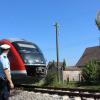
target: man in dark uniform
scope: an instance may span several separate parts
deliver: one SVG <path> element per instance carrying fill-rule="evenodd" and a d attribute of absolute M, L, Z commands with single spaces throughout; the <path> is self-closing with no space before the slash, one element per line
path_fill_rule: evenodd
<path fill-rule="evenodd" d="M 9 51 L 10 47 L 9 45 L 5 44 L 4 44 L 0 46 L 1 50 L 0 61 L 0 100 L 8 100 L 10 92 L 11 91 L 9 90 L 14 88 L 14 85 L 11 79 L 10 66 L 9 59 L 8 61 L 7 55 Z"/>

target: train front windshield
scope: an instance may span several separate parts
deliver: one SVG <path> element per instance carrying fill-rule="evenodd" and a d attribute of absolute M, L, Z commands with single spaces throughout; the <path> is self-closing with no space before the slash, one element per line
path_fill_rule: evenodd
<path fill-rule="evenodd" d="M 23 60 L 26 65 L 40 64 L 45 64 L 45 60 L 43 55 L 41 51 L 35 44 L 22 42 L 18 42 L 16 43 L 17 42 L 13 43 L 15 47 L 19 53 Z"/>

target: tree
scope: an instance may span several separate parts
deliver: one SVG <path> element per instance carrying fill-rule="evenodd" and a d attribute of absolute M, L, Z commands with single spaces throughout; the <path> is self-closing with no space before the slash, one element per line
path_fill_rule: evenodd
<path fill-rule="evenodd" d="M 96 79 L 99 83 L 100 81 L 100 61 L 97 61 L 97 65 L 98 63 L 97 67 L 96 76 Z"/>
<path fill-rule="evenodd" d="M 55 61 L 54 60 L 51 62 L 49 62 L 48 67 L 48 74 L 49 72 L 53 72 L 57 73 L 57 69 Z"/>
<path fill-rule="evenodd" d="M 53 67 L 55 67 L 55 61 L 53 59 L 52 66 Z"/>
<path fill-rule="evenodd" d="M 65 70 L 66 66 L 66 62 L 64 58 L 62 65 L 63 70 Z"/>
<path fill-rule="evenodd" d="M 85 81 L 89 83 L 92 82 L 96 81 L 97 77 L 97 69 L 98 63 L 94 60 L 90 60 L 92 61 L 88 61 L 90 62 L 84 66 L 82 70 L 82 75 Z"/>

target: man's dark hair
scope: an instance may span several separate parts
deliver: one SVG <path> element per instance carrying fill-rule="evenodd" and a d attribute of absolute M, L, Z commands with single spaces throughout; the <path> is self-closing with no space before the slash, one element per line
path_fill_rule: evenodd
<path fill-rule="evenodd" d="M 0 54 L 1 54 L 5 51 L 10 49 L 4 49 L 0 48 Z"/>

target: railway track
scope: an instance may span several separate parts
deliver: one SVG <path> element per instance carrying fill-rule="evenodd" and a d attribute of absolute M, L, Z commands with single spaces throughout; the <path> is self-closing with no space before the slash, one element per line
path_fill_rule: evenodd
<path fill-rule="evenodd" d="M 88 98 L 94 98 L 94 100 L 100 100 L 100 90 L 85 89 L 77 89 L 73 88 L 75 89 L 67 88 L 61 88 L 47 87 L 34 86 L 26 85 L 19 84 L 15 84 L 15 88 L 19 89 L 23 89 L 24 90 L 38 92 L 52 94 L 56 94 L 61 96 L 65 96 L 66 95 L 70 97 L 82 97 L 80 98 L 83 100 L 82 98 L 85 98 L 83 97 Z"/>

